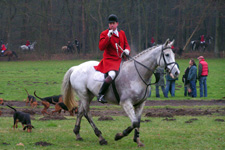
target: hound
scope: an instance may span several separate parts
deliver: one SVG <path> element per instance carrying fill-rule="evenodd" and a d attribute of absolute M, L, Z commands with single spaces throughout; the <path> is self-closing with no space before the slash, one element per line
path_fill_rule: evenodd
<path fill-rule="evenodd" d="M 29 94 L 27 90 L 25 88 L 26 94 L 27 92 L 26 106 L 27 106 L 29 102 L 32 108 L 36 108 L 38 104 L 35 97 Z"/>
<path fill-rule="evenodd" d="M 52 100 L 54 100 L 54 102 L 58 103 L 59 102 L 63 102 L 63 100 L 62 95 L 54 96 L 53 96 L 42 98 L 36 95 L 36 91 L 35 90 L 34 94 L 36 97 L 42 101 L 42 106 L 43 104 L 44 108 L 41 112 L 44 116 L 45 112 L 46 114 L 50 114 L 47 112 L 47 110 L 50 106 L 50 104 L 56 105 L 53 103 L 52 104 Z"/>
<path fill-rule="evenodd" d="M 54 100 L 52 100 L 52 103 L 55 103 L 55 109 L 56 110 L 52 111 L 52 114 L 56 112 L 58 112 L 60 114 L 63 109 L 65 114 L 65 111 L 68 111 L 70 114 L 70 116 L 74 116 L 74 112 L 76 114 L 78 111 L 78 107 L 74 107 L 72 110 L 68 110 L 67 106 L 62 102 L 57 102 L 59 103 L 54 102 Z"/>
<path fill-rule="evenodd" d="M 8 105 L 6 105 L 15 111 L 13 115 L 14 121 L 14 126 L 13 124 L 14 131 L 16 126 L 16 128 L 18 127 L 17 124 L 18 122 L 22 122 L 21 123 L 23 127 L 23 130 L 26 130 L 27 127 L 27 132 L 30 132 L 28 133 L 32 132 L 32 128 L 33 128 L 35 127 L 31 125 L 30 115 L 26 113 L 18 111 L 14 108 Z M 24 124 L 26 125 L 24 128 Z"/>

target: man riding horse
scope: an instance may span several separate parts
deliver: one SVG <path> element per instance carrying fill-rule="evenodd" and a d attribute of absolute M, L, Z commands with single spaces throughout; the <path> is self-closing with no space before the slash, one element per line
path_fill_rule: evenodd
<path fill-rule="evenodd" d="M 98 102 L 104 103 L 108 102 L 104 99 L 104 95 L 108 89 L 108 88 L 112 82 L 115 78 L 117 73 L 118 73 L 120 65 L 122 58 L 120 57 L 123 52 L 127 55 L 129 55 L 130 51 L 130 47 L 127 41 L 127 39 L 124 31 L 123 30 L 119 30 L 117 29 L 119 22 L 118 24 L 118 19 L 116 15 L 112 14 L 108 17 L 108 23 L 109 29 L 108 29 L 104 31 L 100 34 L 99 46 L 99 50 L 104 51 L 103 56 L 103 58 L 98 65 L 99 66 L 95 66 L 95 69 L 107 75 L 97 97 Z M 116 44 L 120 44 L 119 45 L 122 49 L 126 49 L 123 51 L 119 50 L 116 48 Z"/>
<path fill-rule="evenodd" d="M 29 40 L 27 40 L 25 45 L 27 46 L 30 51 L 30 46 L 31 44 Z"/>
<path fill-rule="evenodd" d="M 1 56 L 4 56 L 4 54 L 7 49 L 4 43 L 2 43 L 1 46 Z"/>

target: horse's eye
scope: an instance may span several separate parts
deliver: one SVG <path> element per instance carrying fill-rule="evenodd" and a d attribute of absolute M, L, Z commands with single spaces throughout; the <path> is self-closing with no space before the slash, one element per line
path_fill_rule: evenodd
<path fill-rule="evenodd" d="M 167 57 L 169 57 L 169 54 L 164 55 Z"/>

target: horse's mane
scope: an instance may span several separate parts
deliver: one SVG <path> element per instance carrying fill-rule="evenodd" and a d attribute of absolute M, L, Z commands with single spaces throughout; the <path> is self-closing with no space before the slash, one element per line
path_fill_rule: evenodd
<path fill-rule="evenodd" d="M 151 51 L 151 50 L 156 48 L 157 47 L 161 46 L 162 45 L 158 45 L 151 47 L 144 50 L 133 57 L 135 59 L 148 52 Z M 130 60 L 132 60 L 131 58 Z"/>

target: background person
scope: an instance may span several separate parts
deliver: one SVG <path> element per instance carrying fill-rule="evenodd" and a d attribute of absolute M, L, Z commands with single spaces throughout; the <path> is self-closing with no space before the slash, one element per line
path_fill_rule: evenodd
<path fill-rule="evenodd" d="M 165 88 L 164 76 L 165 72 L 164 74 L 164 68 L 159 66 L 158 68 L 157 66 L 156 73 L 159 73 L 160 74 L 160 78 L 158 82 L 158 83 L 155 84 L 156 90 L 156 97 L 160 98 L 158 97 L 160 97 L 159 91 L 159 87 L 161 87 L 164 97 L 166 97 L 165 90 L 164 86 Z"/>
<path fill-rule="evenodd" d="M 189 81 L 187 80 L 189 71 L 191 66 L 189 65 L 186 69 L 184 74 L 182 78 L 182 82 L 184 83 L 184 96 L 190 95 L 191 92 L 190 85 Z"/>
<path fill-rule="evenodd" d="M 198 75 L 200 90 L 200 97 L 203 97 L 203 93 L 205 98 L 206 96 L 207 98 L 207 85 L 206 81 L 207 83 L 207 78 L 209 70 L 208 67 L 208 63 L 205 61 L 203 56 L 199 56 L 197 59 L 199 60 L 198 71 Z M 203 92 L 204 90 L 204 94 Z"/>
<path fill-rule="evenodd" d="M 72 45 L 71 41 L 68 41 L 67 46 L 67 52 L 71 52 L 72 53 L 74 49 L 73 45 Z"/>
<path fill-rule="evenodd" d="M 7 49 L 4 43 L 2 43 L 1 46 L 1 55 L 4 56 L 4 53 Z"/>
<path fill-rule="evenodd" d="M 189 62 L 190 68 L 190 70 L 189 71 L 187 80 L 190 82 L 191 92 L 192 90 L 191 94 L 192 92 L 192 97 L 196 97 L 197 95 L 196 86 L 197 72 L 197 68 L 194 60 L 192 59 L 191 58 Z"/>
<path fill-rule="evenodd" d="M 98 102 L 104 103 L 108 103 L 107 102 L 104 98 L 104 96 L 113 80 L 115 79 L 116 75 L 119 70 L 120 64 L 122 60 L 122 58 L 120 57 L 123 52 L 119 49 L 117 50 L 115 44 L 119 44 L 122 49 L 123 49 L 125 54 L 128 55 L 130 54 L 130 47 L 127 41 L 127 39 L 124 31 L 120 30 L 117 29 L 118 25 L 119 25 L 117 16 L 113 14 L 111 14 L 108 18 L 108 29 L 104 31 L 100 34 L 99 47 L 100 51 L 104 51 L 103 56 L 103 58 L 98 65 L 93 67 L 97 70 L 107 75 L 102 86 L 100 89 L 99 93 L 97 98 Z"/>
<path fill-rule="evenodd" d="M 170 91 L 171 96 L 174 97 L 175 95 L 175 81 L 179 79 L 177 78 L 172 78 L 168 72 L 166 75 L 166 86 L 165 93 L 165 97 L 168 98 L 168 94 Z M 179 69 L 179 65 L 177 63 L 177 65 Z"/>
<path fill-rule="evenodd" d="M 78 40 L 76 38 L 74 42 L 77 49 L 78 54 L 80 54 L 80 44 Z"/>
<path fill-rule="evenodd" d="M 27 40 L 25 45 L 27 46 L 30 51 L 30 44 L 31 44 L 29 40 Z"/>
<path fill-rule="evenodd" d="M 169 73 L 167 73 L 166 78 L 166 82 L 165 97 L 169 98 L 168 97 L 168 93 L 170 92 L 171 96 L 174 97 L 175 95 L 175 81 L 179 79 L 175 78 L 175 79 L 170 76 Z"/>

